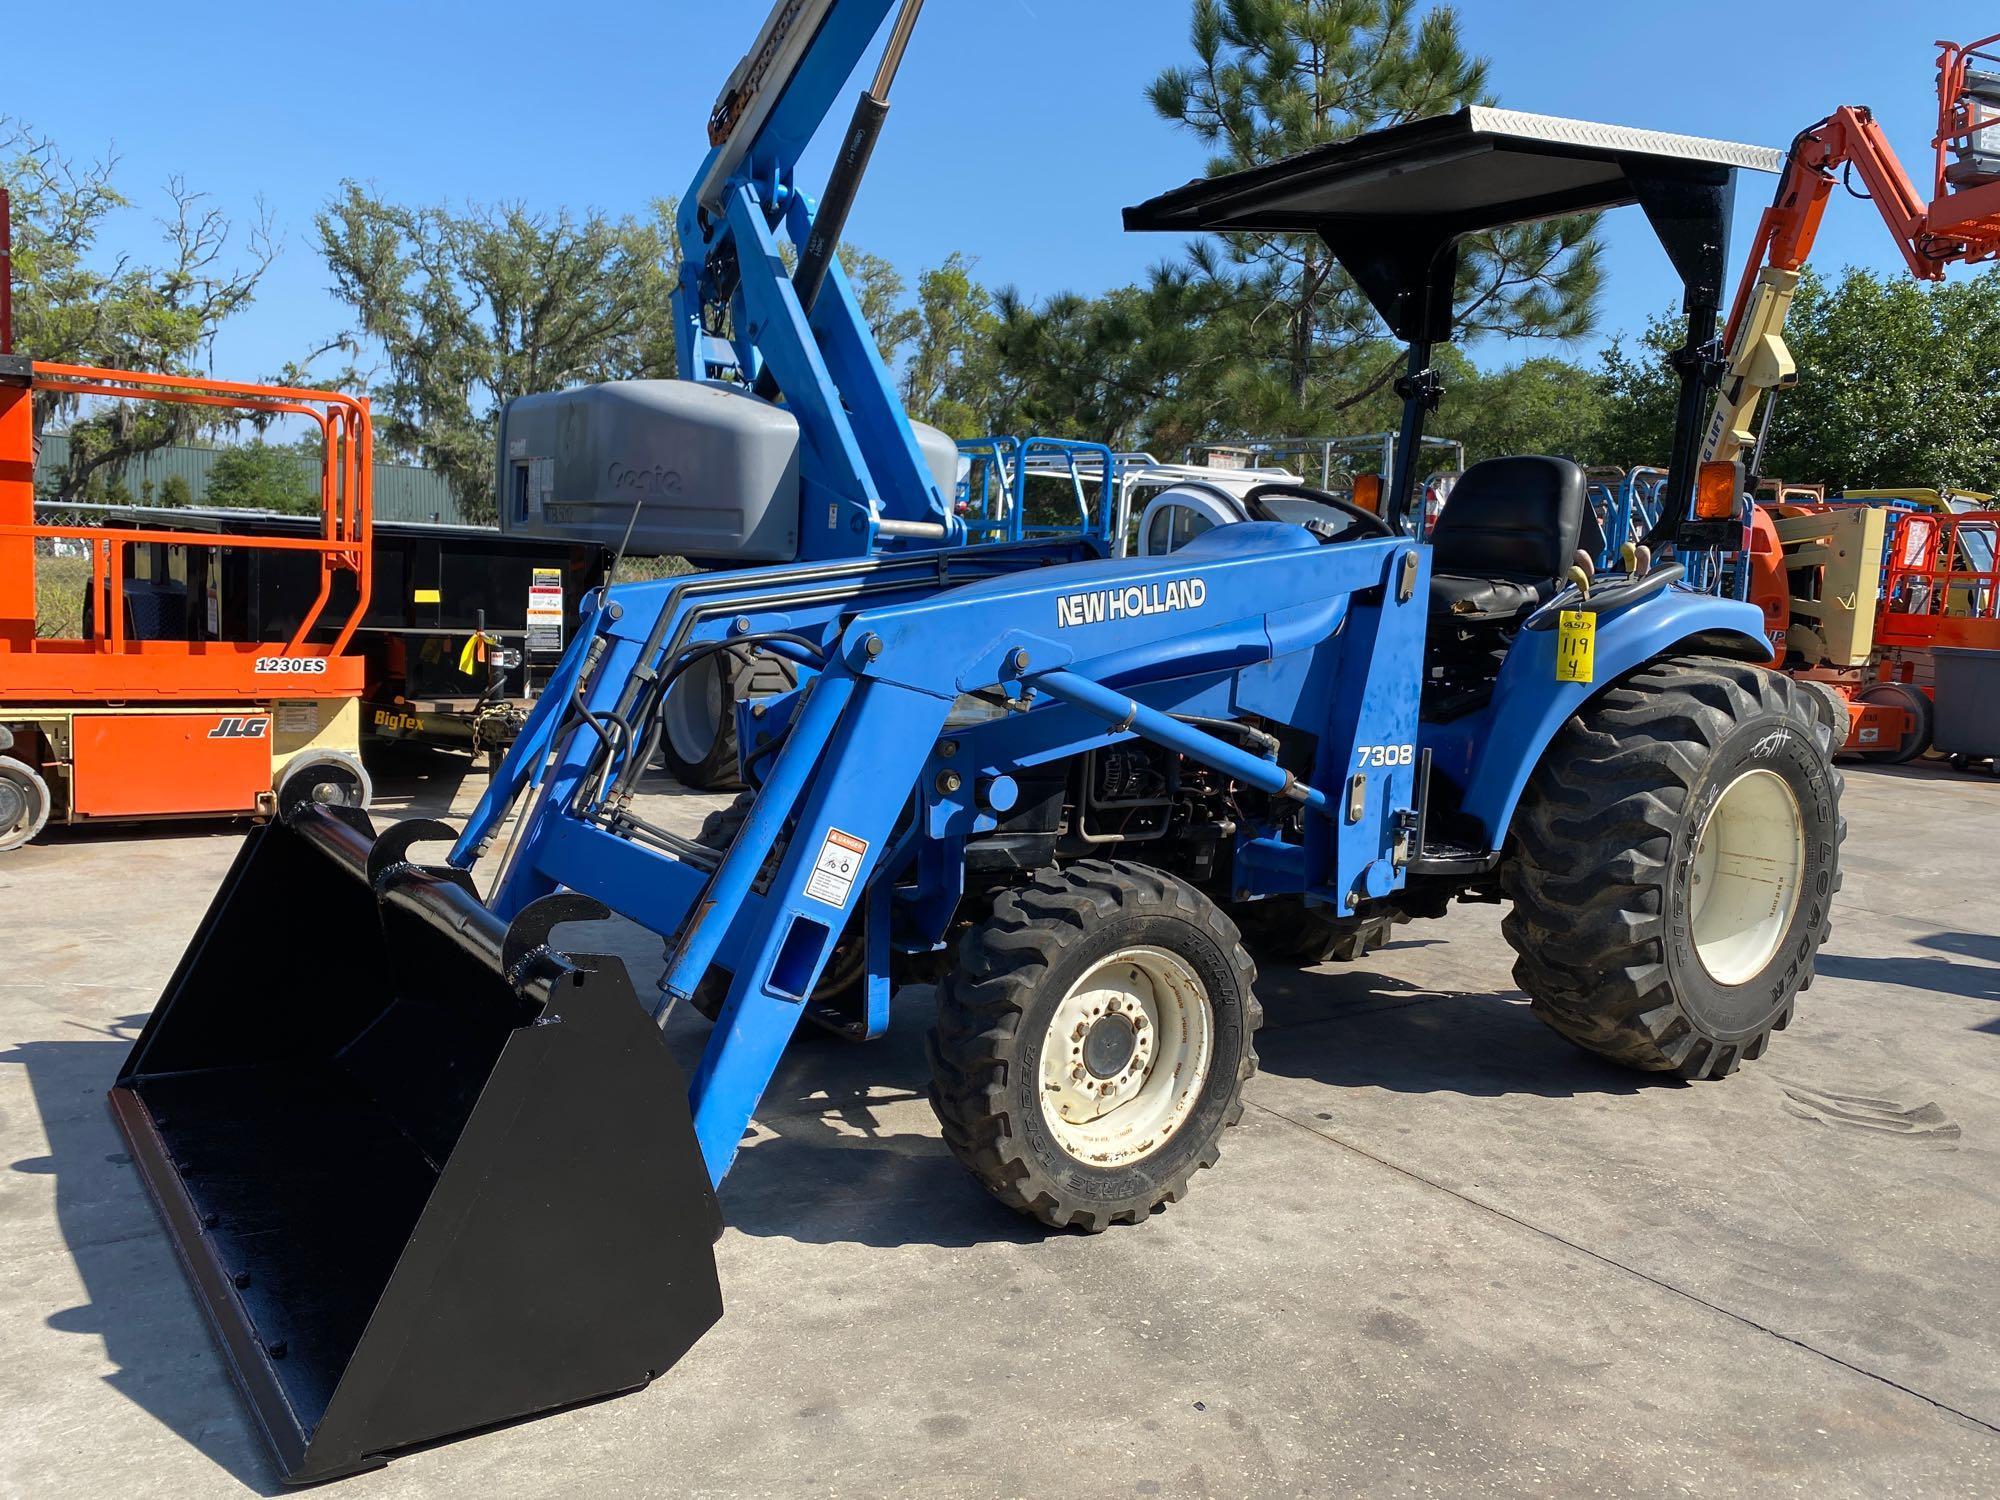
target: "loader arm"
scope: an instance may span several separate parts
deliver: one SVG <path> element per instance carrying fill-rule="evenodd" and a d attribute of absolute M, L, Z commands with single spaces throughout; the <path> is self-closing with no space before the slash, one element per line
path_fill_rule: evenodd
<path fill-rule="evenodd" d="M 929 581 L 890 562 L 846 574 L 797 569 L 791 596 L 773 593 L 769 574 L 665 590 L 655 610 L 598 611 L 596 633 L 572 645 L 582 710 L 513 758 L 518 765 L 545 753 L 554 763 L 490 903 L 504 918 L 562 890 L 589 896 L 664 937 L 672 945 L 656 1015 L 689 998 L 716 964 L 730 971 L 729 994 L 691 1087 L 696 1132 L 713 1180 L 720 1181 L 837 942 L 863 900 L 929 907 L 921 891 L 899 894 L 896 877 L 922 841 L 905 836 L 912 824 L 952 837 L 992 825 L 1014 771 L 1147 737 L 1306 809 L 1302 843 L 1258 827 L 1241 831 L 1242 860 L 1277 889 L 1307 890 L 1341 911 L 1399 888 L 1415 794 L 1414 754 L 1356 775 L 1357 747 L 1415 746 L 1424 620 L 1425 554 L 1407 539 L 1368 539 L 1321 547 L 1299 528 L 1251 522 L 1219 531 L 1168 559 L 1021 567 L 1039 548 L 977 549 L 932 562 Z M 698 640 L 698 608 L 748 634 L 799 623 L 800 604 L 826 613 L 810 630 L 825 642 L 824 668 L 805 689 L 744 826 L 724 858 L 708 867 L 619 808 L 620 732 L 612 727 L 631 682 L 664 675 L 647 642 Z M 1299 776 L 1187 722 L 1261 710 L 1325 726 L 1314 767 Z M 457 852 L 466 861 L 504 812 L 490 796 Z M 955 708 L 982 696 L 1009 709 L 948 733 Z M 917 931 L 909 940 L 927 950 L 943 933 Z"/>

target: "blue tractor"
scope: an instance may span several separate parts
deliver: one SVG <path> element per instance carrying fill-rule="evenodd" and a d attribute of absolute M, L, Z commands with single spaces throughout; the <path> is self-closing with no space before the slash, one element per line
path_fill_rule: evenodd
<path fill-rule="evenodd" d="M 816 302 L 787 271 L 770 236 L 786 227 L 810 270 L 824 225 L 791 178 L 797 147 L 888 13 L 891 0 L 783 3 L 725 105 L 756 139 L 721 129 L 713 196 L 689 204 L 686 334 L 734 340 L 724 426 L 757 403 L 795 414 L 809 454 L 797 560 L 618 588 L 595 600 L 558 674 L 467 827 L 369 821 L 300 787 L 247 844 L 111 1093 L 112 1109 L 287 1477 L 314 1480 L 377 1464 L 400 1448 L 647 1384 L 719 1318 L 717 1193 L 784 1050 L 807 1019 L 860 1039 L 883 1031 L 899 988 L 935 982 L 928 1087 L 946 1145 L 987 1193 L 1047 1226 L 1091 1232 L 1145 1221 L 1215 1164 L 1256 1068 L 1258 966 L 1361 957 L 1402 921 L 1441 916 L 1454 901 L 1507 903 L 1515 978 L 1540 1017 L 1583 1049 L 1641 1070 L 1710 1080 L 1763 1053 L 1810 981 L 1838 886 L 1842 822 L 1829 733 L 1768 657 L 1755 608 L 1683 588 L 1679 569 L 1598 570 L 1582 471 L 1559 459 L 1513 457 L 1471 467 L 1427 545 L 1409 525 L 1436 345 L 1450 337 L 1459 240 L 1527 217 L 1641 205 L 1686 285 L 1690 321 L 1678 441 L 1655 543 L 1698 549 L 1736 523 L 1700 515 L 1693 458 L 1705 409 L 1732 173 L 1778 163 L 1752 148 L 1473 107 L 1183 188 L 1126 213 L 1132 230 L 1318 232 L 1410 351 L 1399 462 L 1380 516 L 1298 483 L 1254 489 L 1246 522 L 1214 527 L 1169 556 L 1119 559 L 1082 534 L 962 545 L 932 487 L 833 258 Z M 661 825 L 638 795 L 673 684 L 706 659 L 749 644 L 808 670 L 739 721 L 744 797 L 695 838 Z M 658 980 L 561 941 L 561 925 L 617 913 L 662 937 Z M 685 1005 L 713 1019 L 693 1078 L 683 1077 L 657 1025 Z M 744 496 L 680 488 L 675 505 L 741 516 Z M 812 547 L 856 526 L 896 546 Z"/>

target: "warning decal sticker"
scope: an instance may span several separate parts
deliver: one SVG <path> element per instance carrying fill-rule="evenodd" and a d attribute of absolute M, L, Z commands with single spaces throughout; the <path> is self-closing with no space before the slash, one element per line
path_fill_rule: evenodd
<path fill-rule="evenodd" d="M 551 568 L 534 568 L 527 606 L 527 648 L 532 652 L 560 654 L 563 649 L 564 603 L 561 571 Z"/>
<path fill-rule="evenodd" d="M 820 850 L 806 888 L 807 896 L 836 907 L 845 907 L 868 850 L 868 843 L 836 829 L 830 829 Z"/>

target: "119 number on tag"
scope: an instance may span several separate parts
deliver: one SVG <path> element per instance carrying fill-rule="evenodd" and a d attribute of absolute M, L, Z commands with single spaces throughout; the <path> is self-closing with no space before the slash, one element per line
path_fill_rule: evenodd
<path fill-rule="evenodd" d="M 1556 677 L 1557 682 L 1588 684 L 1594 682 L 1594 654 L 1596 617 L 1594 613 L 1583 611 L 1564 611 L 1559 614 Z"/>

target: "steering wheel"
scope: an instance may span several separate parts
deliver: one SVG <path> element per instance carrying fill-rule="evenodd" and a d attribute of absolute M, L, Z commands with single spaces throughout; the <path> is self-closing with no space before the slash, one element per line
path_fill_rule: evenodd
<path fill-rule="evenodd" d="M 1352 535 L 1371 535 L 1379 537 L 1391 537 L 1397 534 L 1384 518 L 1336 495 L 1302 484 L 1280 482 L 1261 485 L 1251 490 L 1243 499 L 1244 508 L 1254 520 L 1285 522 L 1285 518 L 1271 513 L 1264 503 L 1267 497 L 1290 497 L 1329 507 L 1350 518 L 1362 530 L 1345 533 L 1338 537 L 1321 536 L 1321 545 L 1334 543 Z"/>

